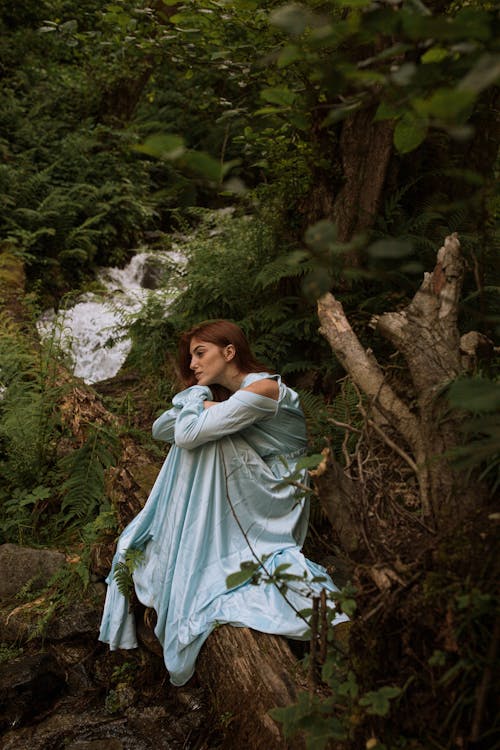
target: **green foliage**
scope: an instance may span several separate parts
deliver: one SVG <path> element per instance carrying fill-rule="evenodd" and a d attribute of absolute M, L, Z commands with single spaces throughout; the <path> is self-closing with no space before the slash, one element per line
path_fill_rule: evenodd
<path fill-rule="evenodd" d="M 457 380 L 448 388 L 447 397 L 452 406 L 471 415 L 463 423 L 461 428 L 466 442 L 452 451 L 452 457 L 458 468 L 465 469 L 480 468 L 480 480 L 488 480 L 493 494 L 500 485 L 500 383 L 484 378 L 477 377 Z"/>
<path fill-rule="evenodd" d="M 494 545 L 482 544 L 471 557 L 469 553 L 460 566 L 456 562 L 461 556 L 456 545 L 460 541 L 455 538 L 449 542 L 448 548 L 441 551 L 441 556 L 450 555 L 447 571 L 445 560 L 441 560 L 441 566 L 426 577 L 426 606 L 435 606 L 440 602 L 447 602 L 440 610 L 442 638 L 437 649 L 429 650 L 428 663 L 433 683 L 437 685 L 438 694 L 447 695 L 440 710 L 441 721 L 439 728 L 434 730 L 445 746 L 450 747 L 449 739 L 457 735 L 463 727 L 470 728 L 473 723 L 478 690 L 483 683 L 485 673 L 498 673 L 499 659 L 492 644 L 497 636 L 499 599 L 496 583 L 498 568 L 498 562 Z M 477 725 L 476 741 L 488 748 L 493 747 L 500 728 L 494 688 L 483 697 L 483 721 Z M 481 535 L 483 539 L 493 540 L 497 532 L 496 521 L 491 519 L 491 528 Z M 461 576 L 460 568 L 470 571 L 472 566 L 473 570 Z"/>
<path fill-rule="evenodd" d="M 13 659 L 19 656 L 23 653 L 23 648 L 17 647 L 11 644 L 0 643 L 0 664 L 11 661 Z"/>
<path fill-rule="evenodd" d="M 321 638 L 326 637 L 328 645 L 327 655 L 321 667 L 321 679 L 328 690 L 316 695 L 313 691 L 299 693 L 297 703 L 283 708 L 273 709 L 270 714 L 282 724 L 285 737 L 292 737 L 299 733 L 305 733 L 306 746 L 307 750 L 323 750 L 334 740 L 347 742 L 354 739 L 357 727 L 362 721 L 363 716 L 375 715 L 386 718 L 391 711 L 392 701 L 401 696 L 404 690 L 396 686 L 384 685 L 376 689 L 363 692 L 358 682 L 358 678 L 352 668 L 348 652 L 342 647 L 336 633 L 336 627 L 333 623 L 338 609 L 330 607 L 326 612 L 327 626 L 326 634 L 322 633 Z M 339 611 L 344 611 L 352 617 L 357 606 L 354 597 L 355 591 L 350 585 L 333 595 L 328 595 L 336 604 Z M 318 634 L 312 634 L 317 638 Z"/>
<path fill-rule="evenodd" d="M 23 543 L 46 540 L 79 528 L 94 518 L 98 511 L 106 505 L 104 482 L 104 471 L 115 462 L 119 445 L 117 429 L 95 425 L 91 428 L 82 444 L 67 452 L 72 439 L 64 432 L 60 412 L 60 404 L 64 395 L 73 385 L 70 380 L 61 378 L 59 370 L 61 366 L 56 335 L 37 347 L 5 317 L 0 332 L 0 371 L 4 389 L 0 402 L 0 467 L 3 481 L 0 487 L 0 504 L 2 511 L 0 525 L 0 538 L 4 541 Z"/>
<path fill-rule="evenodd" d="M 311 365 L 308 356 L 319 359 L 321 352 L 327 349 L 319 337 L 313 308 L 304 301 L 295 280 L 304 273 L 301 262 L 302 254 L 291 254 L 288 261 L 277 247 L 277 228 L 254 215 L 234 216 L 228 212 L 198 211 L 191 214 L 199 220 L 196 226 L 182 226 L 183 234 L 189 231 L 190 236 L 181 240 L 179 246 L 188 260 L 181 283 L 182 290 L 169 309 L 168 319 L 164 317 L 164 312 L 156 302 L 139 315 L 133 327 L 134 349 L 131 355 L 133 361 L 140 361 L 148 341 L 157 342 L 156 357 L 167 347 L 172 353 L 179 333 L 204 319 L 229 318 L 240 324 L 248 335 L 258 358 L 270 363 L 285 374 L 300 371 Z M 266 271 L 269 264 L 272 268 L 269 277 Z M 259 298 L 259 307 L 255 305 L 255 298 Z"/>
<path fill-rule="evenodd" d="M 49 475 L 56 459 L 57 436 L 59 428 L 59 417 L 54 407 L 63 390 L 57 379 L 57 352 L 53 341 L 45 348 L 35 349 L 6 315 L 0 322 L 0 369 L 3 391 L 0 403 L 0 468 L 3 480 L 0 490 L 0 504 L 2 508 L 2 520 L 0 524 L 0 535 L 7 540 L 23 542 L 35 533 L 51 493 Z"/>
<path fill-rule="evenodd" d="M 58 468 L 62 479 L 61 490 L 61 503 L 60 510 L 65 527 L 69 528 L 74 525 L 88 522 L 95 516 L 97 511 L 105 500 L 105 471 L 116 462 L 118 453 L 119 443 L 115 429 L 94 425 L 89 431 L 82 446 L 74 450 L 59 461 Z"/>
<path fill-rule="evenodd" d="M 441 128 L 458 138 L 467 134 L 467 126 L 474 104 L 486 88 L 494 83 L 500 73 L 499 59 L 494 39 L 494 15 L 478 8 L 468 7 L 449 14 L 431 14 L 424 5 L 405 4 L 396 10 L 355 2 L 330 4 L 316 11 L 297 4 L 286 5 L 272 13 L 270 20 L 294 42 L 283 45 L 277 63 L 288 72 L 288 85 L 276 89 L 273 112 L 306 114 L 311 104 L 304 86 L 298 86 L 292 75 L 300 70 L 324 96 L 321 127 L 326 128 L 345 118 L 372 100 L 378 101 L 377 118 L 395 120 L 394 142 L 401 154 L 412 151 L 424 141 L 430 128 Z M 375 38 L 385 41 L 376 47 Z"/>
<path fill-rule="evenodd" d="M 133 575 L 134 570 L 140 565 L 144 557 L 144 550 L 131 548 L 126 551 L 124 560 L 117 563 L 114 573 L 114 578 L 117 584 L 118 589 L 125 598 L 130 599 L 134 590 Z"/>

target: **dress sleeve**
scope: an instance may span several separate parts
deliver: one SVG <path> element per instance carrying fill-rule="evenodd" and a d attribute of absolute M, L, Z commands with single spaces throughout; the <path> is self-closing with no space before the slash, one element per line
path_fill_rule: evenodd
<path fill-rule="evenodd" d="M 203 408 L 203 399 L 187 403 L 178 415 L 175 423 L 174 436 L 176 445 L 183 448 L 192 449 L 234 433 L 239 432 L 254 423 L 275 415 L 279 406 L 279 401 L 249 391 L 239 390 L 225 401 L 216 404 L 207 409 Z"/>
<path fill-rule="evenodd" d="M 195 385 L 177 394 L 172 401 L 173 407 L 162 414 L 155 421 L 152 426 L 152 432 L 153 438 L 171 443 L 174 442 L 176 421 L 183 407 L 188 404 L 203 404 L 203 400 L 212 400 L 212 393 L 208 387 Z"/>

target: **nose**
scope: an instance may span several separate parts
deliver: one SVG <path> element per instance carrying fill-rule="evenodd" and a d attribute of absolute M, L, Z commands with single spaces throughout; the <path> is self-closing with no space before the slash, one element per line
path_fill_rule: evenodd
<path fill-rule="evenodd" d="M 195 368 L 194 361 L 194 357 L 192 356 L 190 361 L 190 365 L 189 366 L 191 370 L 194 370 Z"/>

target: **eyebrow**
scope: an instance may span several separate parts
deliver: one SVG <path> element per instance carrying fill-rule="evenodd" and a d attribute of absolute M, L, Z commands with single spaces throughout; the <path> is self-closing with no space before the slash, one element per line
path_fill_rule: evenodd
<path fill-rule="evenodd" d="M 200 345 L 196 345 L 191 351 L 190 349 L 190 354 L 194 354 L 196 352 L 205 345 L 201 344 L 198 344 Z"/>

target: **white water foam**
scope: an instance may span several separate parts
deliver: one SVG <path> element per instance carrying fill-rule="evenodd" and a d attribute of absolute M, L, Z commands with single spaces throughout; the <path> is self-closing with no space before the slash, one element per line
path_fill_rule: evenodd
<path fill-rule="evenodd" d="M 95 383 L 116 376 L 132 347 L 127 331 L 131 316 L 139 311 L 150 295 L 159 295 L 164 302 L 166 312 L 175 295 L 161 287 L 168 268 L 181 268 L 185 262 L 185 257 L 176 251 L 159 253 L 142 252 L 135 254 L 126 268 L 108 268 L 100 270 L 99 279 L 108 291 L 101 295 L 90 293 L 82 295 L 72 307 L 57 313 L 52 310 L 45 312 L 40 318 L 37 324 L 39 334 L 42 339 L 55 335 L 60 346 L 69 357 L 73 366 L 73 373 L 89 384 Z"/>

